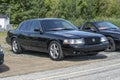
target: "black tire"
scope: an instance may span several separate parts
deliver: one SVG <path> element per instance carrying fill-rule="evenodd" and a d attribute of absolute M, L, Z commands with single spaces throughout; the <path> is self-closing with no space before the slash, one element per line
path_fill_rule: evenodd
<path fill-rule="evenodd" d="M 17 54 L 21 54 L 23 52 L 22 48 L 16 38 L 15 38 L 13 39 L 12 40 L 11 47 L 13 52 Z"/>
<path fill-rule="evenodd" d="M 109 41 L 109 45 L 108 46 L 105 50 L 107 52 L 112 52 L 116 50 L 116 46 L 114 41 L 113 38 L 109 37 L 107 37 L 108 41 Z"/>
<path fill-rule="evenodd" d="M 60 43 L 59 43 L 56 41 L 52 41 L 49 46 L 49 54 L 51 59 L 54 60 L 58 61 L 63 59 L 64 57 Z"/>
<path fill-rule="evenodd" d="M 87 53 L 87 56 L 94 56 L 98 54 L 98 52 L 91 52 Z"/>

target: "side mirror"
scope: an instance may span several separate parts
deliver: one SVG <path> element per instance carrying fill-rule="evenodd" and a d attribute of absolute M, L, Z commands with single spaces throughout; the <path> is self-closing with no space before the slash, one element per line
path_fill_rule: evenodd
<path fill-rule="evenodd" d="M 82 26 L 78 26 L 79 31 L 80 30 Z"/>
<path fill-rule="evenodd" d="M 35 32 L 39 32 L 41 30 L 39 29 L 34 29 Z"/>
<path fill-rule="evenodd" d="M 94 29 L 89 29 L 91 30 L 87 30 L 87 31 L 96 33 L 97 31 Z"/>
<path fill-rule="evenodd" d="M 35 32 L 40 32 L 42 35 L 43 31 L 39 29 L 38 29 L 34 29 Z"/>
<path fill-rule="evenodd" d="M 85 30 L 91 30 L 91 28 L 90 27 L 86 27 Z"/>
<path fill-rule="evenodd" d="M 90 29 L 92 33 L 93 32 L 98 32 L 94 29 Z"/>
<path fill-rule="evenodd" d="M 86 30 L 84 31 L 93 32 L 97 32 L 95 29 L 88 27 L 84 29 Z"/>

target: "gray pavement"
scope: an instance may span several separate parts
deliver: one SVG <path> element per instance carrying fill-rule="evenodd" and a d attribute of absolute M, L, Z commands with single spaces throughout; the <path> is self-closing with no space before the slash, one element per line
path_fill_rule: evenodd
<path fill-rule="evenodd" d="M 32 73 L 28 74 L 15 76 L 3 78 L 0 78 L 0 80 L 120 80 L 120 52 L 107 53 L 103 52 L 100 54 L 103 54 L 107 56 L 107 57 L 104 61 L 92 63 L 89 63 L 81 65 L 73 66 L 65 68 L 58 69 L 52 70 L 41 72 Z"/>

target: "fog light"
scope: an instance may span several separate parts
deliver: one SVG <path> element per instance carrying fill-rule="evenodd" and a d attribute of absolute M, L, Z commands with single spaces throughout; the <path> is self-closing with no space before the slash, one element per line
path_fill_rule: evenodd
<path fill-rule="evenodd" d="M 76 54 L 76 51 L 74 51 L 73 54 Z"/>

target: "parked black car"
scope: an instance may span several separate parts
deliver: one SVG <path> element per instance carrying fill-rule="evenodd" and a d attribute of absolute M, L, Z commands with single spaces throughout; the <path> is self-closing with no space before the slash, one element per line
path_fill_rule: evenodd
<path fill-rule="evenodd" d="M 1 46 L 0 44 L 0 65 L 3 64 L 4 60 L 4 56 L 2 47 Z"/>
<path fill-rule="evenodd" d="M 108 45 L 108 41 L 107 41 L 106 37 L 100 34 L 96 34 L 87 32 L 79 31 L 77 27 L 74 26 L 74 25 L 67 21 L 63 19 L 55 18 L 44 18 L 40 19 L 35 19 L 31 20 L 23 21 L 16 30 L 13 30 L 9 31 L 6 39 L 9 44 L 11 45 L 13 52 L 17 53 L 21 53 L 24 50 L 31 50 L 35 51 L 46 52 L 50 54 L 51 59 L 56 60 L 61 60 L 66 55 L 73 55 L 78 54 L 82 52 L 86 52 L 84 54 L 92 55 L 96 55 L 97 53 L 97 52 L 105 50 Z"/>
<path fill-rule="evenodd" d="M 115 51 L 116 49 L 120 49 L 120 31 L 119 27 L 118 27 L 115 25 L 109 22 L 102 21 L 104 22 L 87 22 L 80 28 L 81 30 L 91 32 L 98 33 L 102 34 L 106 36 L 110 44 L 109 45 L 106 49 L 106 51 Z"/>

